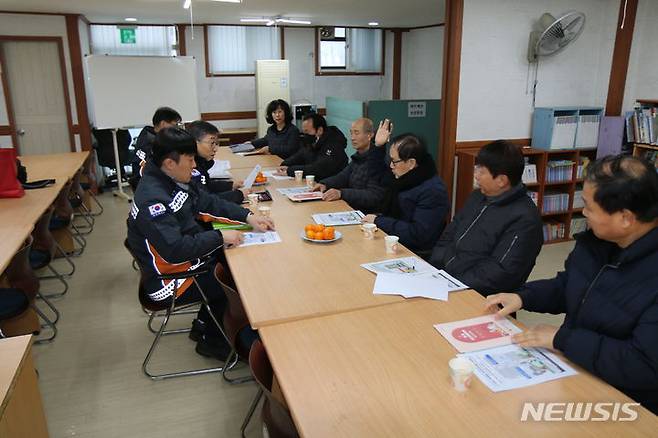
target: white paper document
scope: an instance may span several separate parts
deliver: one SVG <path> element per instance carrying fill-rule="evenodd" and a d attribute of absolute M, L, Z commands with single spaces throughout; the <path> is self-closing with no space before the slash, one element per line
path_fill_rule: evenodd
<path fill-rule="evenodd" d="M 438 324 L 433 327 L 454 347 L 461 353 L 493 348 L 511 344 L 512 335 L 522 332 L 510 319 L 492 314 L 464 320 Z"/>
<path fill-rule="evenodd" d="M 231 168 L 229 160 L 214 160 L 214 165 L 208 170 L 209 178 L 231 178 L 232 176 L 229 170 Z"/>
<path fill-rule="evenodd" d="M 373 294 L 400 295 L 406 298 L 419 297 L 447 301 L 449 292 L 453 291 L 466 289 L 467 287 L 457 280 L 453 278 L 443 271 L 436 272 L 427 272 L 415 275 L 402 275 L 395 273 L 381 272 L 377 274 Z"/>
<path fill-rule="evenodd" d="M 280 193 L 285 196 L 308 192 L 309 190 L 307 186 L 299 186 L 301 187 L 281 188 L 277 188 L 276 190 Z"/>
<path fill-rule="evenodd" d="M 312 217 L 317 224 L 321 224 L 327 226 L 359 225 L 365 216 L 361 211 L 355 210 L 357 211 L 349 211 L 329 213 L 319 214 L 313 214 Z"/>
<path fill-rule="evenodd" d="M 427 272 L 434 273 L 438 272 L 438 269 L 418 257 L 404 257 L 363 264 L 360 266 L 375 274 L 384 273 L 414 275 Z"/>
<path fill-rule="evenodd" d="M 255 148 L 251 143 L 245 142 L 246 143 L 234 144 L 229 146 L 229 147 L 233 153 L 244 153 L 249 152 L 255 150 Z"/>
<path fill-rule="evenodd" d="M 276 243 L 280 243 L 281 241 L 280 235 L 275 231 L 269 231 L 265 232 L 244 232 L 243 234 L 244 242 L 240 246 L 240 247 L 269 244 Z"/>
<path fill-rule="evenodd" d="M 575 370 L 554 354 L 545 349 L 531 348 L 524 348 L 512 344 L 496 348 L 461 354 L 461 356 L 470 360 L 475 365 L 475 374 L 487 387 L 496 392 L 525 387 L 577 374 Z"/>
<path fill-rule="evenodd" d="M 265 177 L 274 179 L 275 180 L 291 180 L 295 178 L 288 176 L 286 176 L 276 175 L 274 170 L 267 170 L 262 172 Z"/>
<path fill-rule="evenodd" d="M 261 165 L 256 165 L 252 171 L 250 173 L 245 180 L 244 184 L 244 188 L 249 189 L 252 187 L 255 180 L 257 176 L 261 169 Z"/>

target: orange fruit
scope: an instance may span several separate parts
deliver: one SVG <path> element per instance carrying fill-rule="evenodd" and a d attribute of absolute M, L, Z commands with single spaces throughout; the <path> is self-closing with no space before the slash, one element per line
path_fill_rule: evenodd
<path fill-rule="evenodd" d="M 307 234 L 310 230 L 312 232 L 316 231 L 314 229 L 314 225 L 310 224 L 312 225 L 306 225 L 304 230 Z"/>
<path fill-rule="evenodd" d="M 318 224 L 314 226 L 314 229 L 316 233 L 318 232 L 322 232 L 325 228 L 325 226 L 321 224 Z"/>
<path fill-rule="evenodd" d="M 335 237 L 335 233 L 333 227 L 327 227 L 323 232 L 323 239 L 326 240 L 333 240 Z"/>
<path fill-rule="evenodd" d="M 323 233 L 324 232 L 320 231 L 314 233 L 314 239 L 317 240 L 324 240 Z"/>
<path fill-rule="evenodd" d="M 310 239 L 315 239 L 315 232 L 312 230 L 306 230 L 306 237 Z"/>

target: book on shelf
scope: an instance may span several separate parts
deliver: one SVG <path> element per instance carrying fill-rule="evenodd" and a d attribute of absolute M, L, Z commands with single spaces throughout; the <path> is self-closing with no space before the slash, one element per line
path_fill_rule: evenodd
<path fill-rule="evenodd" d="M 555 221 L 551 221 L 543 223 L 543 233 L 544 241 L 546 242 L 563 239 L 565 238 L 565 233 L 566 227 L 564 223 Z"/>
<path fill-rule="evenodd" d="M 574 162 L 570 160 L 552 160 L 548 161 L 546 169 L 546 183 L 567 182 L 572 180 Z"/>
<path fill-rule="evenodd" d="M 524 168 L 524 171 L 522 177 L 522 182 L 525 184 L 535 184 L 538 182 L 537 173 L 537 168 L 535 164 L 527 163 Z"/>
<path fill-rule="evenodd" d="M 576 190 L 574 193 L 573 209 L 577 209 L 584 208 L 583 194 L 583 190 L 582 189 L 580 190 Z"/>
<path fill-rule="evenodd" d="M 590 162 L 589 158 L 585 156 L 581 156 L 580 158 L 579 156 L 579 162 L 577 167 L 576 178 L 580 179 L 584 178 L 585 171 Z"/>
<path fill-rule="evenodd" d="M 638 107 L 634 110 L 625 113 L 627 136 L 628 141 L 633 143 L 658 144 L 658 108 L 654 107 L 646 108 Z"/>
<path fill-rule="evenodd" d="M 527 192 L 527 196 L 530 197 L 530 198 L 537 207 L 538 205 L 538 198 L 539 194 L 537 191 L 529 190 Z"/>
<path fill-rule="evenodd" d="M 566 211 L 569 209 L 569 194 L 557 192 L 548 191 L 544 193 L 542 205 L 542 213 L 552 213 Z"/>
<path fill-rule="evenodd" d="M 585 231 L 588 229 L 587 222 L 585 217 L 575 217 L 571 219 L 569 237 L 571 239 L 573 239 L 574 235 Z"/>

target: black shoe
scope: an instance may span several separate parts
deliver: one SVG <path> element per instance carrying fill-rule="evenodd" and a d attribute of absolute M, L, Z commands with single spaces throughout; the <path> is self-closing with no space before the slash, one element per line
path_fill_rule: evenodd
<path fill-rule="evenodd" d="M 208 338 L 204 335 L 197 343 L 195 350 L 197 353 L 205 357 L 209 357 L 218 359 L 221 361 L 226 361 L 232 349 L 228 342 L 222 338 Z"/>
<path fill-rule="evenodd" d="M 189 333 L 189 339 L 194 340 L 192 341 L 198 342 L 201 338 L 202 337 L 205 330 L 205 322 L 198 319 L 194 319 L 192 323 L 191 331 Z"/>

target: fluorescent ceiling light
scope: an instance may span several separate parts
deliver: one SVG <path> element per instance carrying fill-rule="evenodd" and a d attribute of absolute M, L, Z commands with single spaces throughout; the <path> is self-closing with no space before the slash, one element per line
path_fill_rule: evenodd
<path fill-rule="evenodd" d="M 242 3 L 242 0 L 211 0 L 217 2 L 235 3 Z"/>
<path fill-rule="evenodd" d="M 297 20 L 281 18 L 276 19 L 276 22 L 280 22 L 290 24 L 311 24 L 311 21 L 305 20 Z"/>
<path fill-rule="evenodd" d="M 131 17 L 123 19 L 127 22 L 134 22 L 138 21 L 137 18 L 134 18 Z"/>
<path fill-rule="evenodd" d="M 371 26 L 377 26 L 380 24 L 377 22 L 369 22 L 368 25 Z"/>
<path fill-rule="evenodd" d="M 185 9 L 189 9 L 191 5 L 191 0 L 185 0 L 183 7 Z"/>
<path fill-rule="evenodd" d="M 266 18 L 241 18 L 240 21 L 243 22 L 263 23 L 268 23 L 273 20 Z"/>

